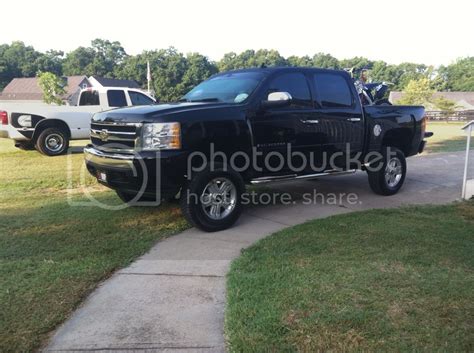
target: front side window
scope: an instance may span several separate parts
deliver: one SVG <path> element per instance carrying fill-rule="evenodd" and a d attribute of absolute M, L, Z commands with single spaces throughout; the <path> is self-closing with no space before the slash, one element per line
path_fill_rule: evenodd
<path fill-rule="evenodd" d="M 315 73 L 314 78 L 315 86 L 320 103 L 323 108 L 351 107 L 353 102 L 352 95 L 347 82 L 344 77 L 338 74 L 328 73 Z"/>
<path fill-rule="evenodd" d="M 213 102 L 236 103 L 242 103 L 246 101 L 264 77 L 264 73 L 254 72 L 237 72 L 235 73 L 229 73 L 215 76 L 203 82 L 194 88 L 181 99 L 181 101 L 196 102 Z"/>
<path fill-rule="evenodd" d="M 95 106 L 100 105 L 99 95 L 98 91 L 94 90 L 89 90 L 91 91 L 84 91 L 82 92 L 80 97 L 79 106 Z"/>
<path fill-rule="evenodd" d="M 129 91 L 129 95 L 130 97 L 131 103 L 133 106 L 142 105 L 150 105 L 155 103 L 152 99 L 144 94 L 137 92 L 133 91 Z"/>
<path fill-rule="evenodd" d="M 286 73 L 278 76 L 270 82 L 269 87 L 269 93 L 274 92 L 286 92 L 290 94 L 292 98 L 292 107 L 307 107 L 312 105 L 311 100 L 311 96 L 308 84 L 305 76 L 301 73 Z"/>
<path fill-rule="evenodd" d="M 127 106 L 127 103 L 125 93 L 123 90 L 111 90 L 107 91 L 107 96 L 110 108 L 111 107 L 122 107 Z"/>

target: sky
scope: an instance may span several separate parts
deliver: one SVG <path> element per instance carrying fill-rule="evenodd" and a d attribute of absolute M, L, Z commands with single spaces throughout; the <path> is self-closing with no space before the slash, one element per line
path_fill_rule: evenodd
<path fill-rule="evenodd" d="M 277 49 L 283 57 L 310 55 L 320 52 L 328 53 L 339 59 L 361 56 L 374 60 L 383 60 L 389 63 L 413 62 L 431 65 L 449 64 L 460 57 L 474 56 L 474 0 L 438 0 L 432 1 L 412 0 L 372 1 L 327 0 L 323 1 L 309 0 L 200 0 L 162 1 L 84 0 L 78 1 L 34 0 L 30 1 L 17 0 L 0 2 L 1 23 L 0 28 L 0 43 L 9 43 L 15 40 L 20 40 L 40 51 L 56 49 L 68 52 L 80 46 L 89 46 L 91 40 L 97 38 L 119 41 L 129 54 L 136 54 L 146 50 L 166 48 L 172 46 L 185 53 L 198 52 L 218 61 L 226 52 L 240 52 L 247 49 Z"/>

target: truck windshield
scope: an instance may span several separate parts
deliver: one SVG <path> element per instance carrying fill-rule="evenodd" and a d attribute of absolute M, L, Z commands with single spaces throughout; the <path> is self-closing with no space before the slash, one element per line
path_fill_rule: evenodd
<path fill-rule="evenodd" d="M 250 96 L 264 76 L 264 74 L 259 72 L 238 72 L 236 73 L 229 73 L 213 77 L 203 82 L 194 88 L 183 97 L 180 101 L 195 102 L 213 102 L 236 103 L 242 103 Z"/>

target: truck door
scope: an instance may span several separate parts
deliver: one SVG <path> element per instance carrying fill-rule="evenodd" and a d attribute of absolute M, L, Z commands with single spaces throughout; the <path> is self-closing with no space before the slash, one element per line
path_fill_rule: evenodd
<path fill-rule="evenodd" d="M 264 94 L 265 99 L 271 92 L 287 92 L 292 96 L 291 105 L 283 107 L 269 108 L 260 111 L 251 121 L 254 138 L 254 143 L 260 156 L 257 160 L 265 175 L 274 174 L 285 175 L 302 173 L 303 160 L 300 155 L 295 154 L 291 160 L 291 166 L 288 162 L 291 155 L 288 155 L 288 147 L 293 152 L 301 152 L 306 156 L 315 146 L 313 131 L 311 125 L 306 124 L 306 120 L 310 119 L 314 107 L 307 78 L 302 72 L 288 72 L 279 74 L 270 80 Z M 284 161 L 284 168 L 276 168 L 281 161 L 277 154 L 282 156 Z"/>
<path fill-rule="evenodd" d="M 350 87 L 352 83 L 349 78 L 342 74 L 337 72 L 325 72 L 322 71 L 313 73 L 313 79 L 315 90 L 316 101 L 315 118 L 312 120 L 319 120 L 318 128 L 324 154 L 327 161 L 336 153 L 342 157 L 334 158 L 338 167 L 349 168 L 345 163 L 348 152 L 351 157 L 356 156 L 358 152 L 362 152 L 364 133 L 364 124 L 362 110 L 358 97 L 355 97 Z"/>

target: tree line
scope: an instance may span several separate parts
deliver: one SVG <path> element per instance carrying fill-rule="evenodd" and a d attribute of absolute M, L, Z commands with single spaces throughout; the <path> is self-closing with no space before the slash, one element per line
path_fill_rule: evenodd
<path fill-rule="evenodd" d="M 411 81 L 428 80 L 431 90 L 440 91 L 474 91 L 474 57 L 461 58 L 449 65 L 436 67 L 414 63 L 389 64 L 383 61 L 376 61 L 363 57 L 357 57 L 340 60 L 329 54 L 319 53 L 312 56 L 292 56 L 285 58 L 277 50 L 247 50 L 239 54 L 233 52 L 225 54 L 221 60 L 214 62 L 199 53 L 190 53 L 185 55 L 173 48 L 145 51 L 137 55 L 128 55 L 120 42 L 101 39 L 94 39 L 89 47 L 80 47 L 68 53 L 56 50 L 50 50 L 44 53 L 35 50 L 32 46 L 27 46 L 21 41 L 0 45 L 0 89 L 3 89 L 14 77 L 33 77 L 42 72 L 50 72 L 59 76 L 84 75 L 95 75 L 113 78 L 134 80 L 146 88 L 147 62 L 150 62 L 152 77 L 152 88 L 161 101 L 170 101 L 178 99 L 192 87 L 213 74 L 221 71 L 265 65 L 270 66 L 303 66 L 340 69 L 353 67 L 357 69 L 365 68 L 369 70 L 370 79 L 374 81 L 384 81 L 392 83 L 391 90 L 404 90 Z"/>

